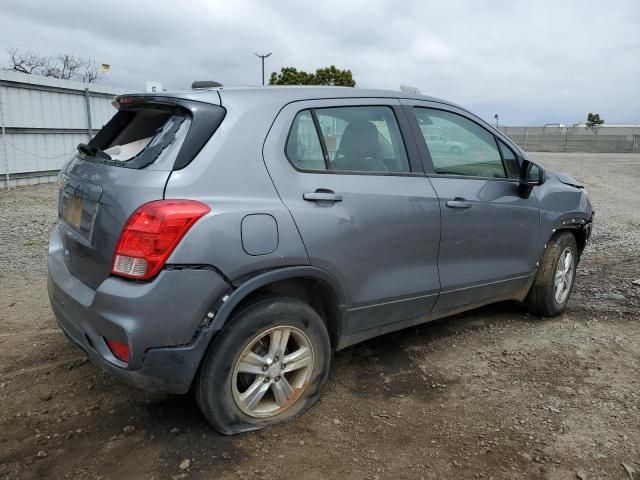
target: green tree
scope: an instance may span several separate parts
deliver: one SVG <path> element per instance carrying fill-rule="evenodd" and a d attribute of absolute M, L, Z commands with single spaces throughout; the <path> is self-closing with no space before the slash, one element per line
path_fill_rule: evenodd
<path fill-rule="evenodd" d="M 599 114 L 594 114 L 590 112 L 589 111 L 586 124 L 586 128 L 591 129 L 594 133 L 598 134 L 598 129 L 601 128 L 604 123 L 604 120 L 600 118 Z"/>
<path fill-rule="evenodd" d="M 356 83 L 353 79 L 352 72 L 349 70 L 341 70 L 332 65 L 330 67 L 322 68 L 316 70 L 315 75 L 316 84 L 321 85 L 343 86 L 354 87 Z"/>
<path fill-rule="evenodd" d="M 342 86 L 354 87 L 356 85 L 350 70 L 341 70 L 332 65 L 330 67 L 320 68 L 313 73 L 308 73 L 302 70 L 298 71 L 295 67 L 285 67 L 281 69 L 280 73 L 274 72 L 270 75 L 269 85 L 319 85 Z"/>
<path fill-rule="evenodd" d="M 293 67 L 285 67 L 281 69 L 280 73 L 273 72 L 270 77 L 269 82 L 270 85 L 311 85 L 315 84 L 314 75 L 303 71 L 299 71 Z"/>

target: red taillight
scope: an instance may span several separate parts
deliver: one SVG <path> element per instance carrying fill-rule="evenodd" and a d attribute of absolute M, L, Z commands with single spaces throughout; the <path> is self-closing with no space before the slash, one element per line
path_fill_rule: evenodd
<path fill-rule="evenodd" d="M 210 212 L 210 208 L 202 203 L 190 200 L 161 200 L 150 202 L 139 207 L 129 218 L 123 229 L 114 253 L 112 268 L 112 273 L 120 276 L 142 280 L 151 278 L 158 273 L 171 253 L 186 233 L 199 218 Z"/>
<path fill-rule="evenodd" d="M 117 100 L 118 104 L 123 105 L 129 105 L 135 103 L 135 99 L 130 97 L 118 97 Z"/>
<path fill-rule="evenodd" d="M 115 357 L 125 363 L 129 363 L 129 348 L 127 344 L 120 342 L 104 338 L 109 348 Z"/>

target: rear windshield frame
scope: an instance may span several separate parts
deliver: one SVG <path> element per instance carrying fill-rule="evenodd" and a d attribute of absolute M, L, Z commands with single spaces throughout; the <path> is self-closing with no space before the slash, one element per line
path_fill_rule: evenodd
<path fill-rule="evenodd" d="M 178 170 L 187 166 L 196 156 L 215 132 L 222 122 L 226 114 L 226 110 L 220 105 L 172 97 L 140 96 L 125 95 L 116 97 L 114 103 L 118 108 L 119 112 L 151 108 L 167 110 L 172 113 L 165 124 L 174 119 L 174 123 L 164 135 L 162 140 L 155 145 L 148 146 L 136 156 L 126 161 L 114 160 L 100 150 L 111 143 L 123 128 L 127 118 L 117 114 L 107 123 L 89 143 L 89 147 L 97 149 L 95 156 L 80 152 L 76 155 L 84 160 L 120 167 L 138 169 L 146 167 L 155 161 L 165 148 L 175 140 L 176 133 L 185 120 L 189 119 L 191 123 L 186 133 L 179 151 L 175 159 L 172 170 Z"/>

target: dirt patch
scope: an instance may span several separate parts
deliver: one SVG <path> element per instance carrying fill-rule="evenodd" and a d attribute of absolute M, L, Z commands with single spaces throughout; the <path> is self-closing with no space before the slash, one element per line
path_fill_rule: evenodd
<path fill-rule="evenodd" d="M 0 192 L 0 345 L 0 479 L 63 478 L 192 478 L 405 479 L 489 478 L 592 479 L 630 479 L 622 463 L 640 472 L 640 286 L 632 283 L 640 277 L 638 254 L 640 192 L 623 186 L 639 181 L 640 159 L 639 155 L 536 155 L 551 168 L 567 171 L 586 183 L 593 196 L 598 216 L 593 240 L 579 267 L 575 293 L 565 314 L 552 320 L 529 316 L 519 305 L 507 302 L 374 339 L 335 354 L 329 383 L 320 404 L 293 422 L 261 432 L 233 437 L 221 437 L 208 426 L 190 396 L 154 395 L 135 390 L 101 373 L 59 332 L 47 301 L 45 267 L 47 238 L 55 219 L 55 187 L 47 185 Z"/>

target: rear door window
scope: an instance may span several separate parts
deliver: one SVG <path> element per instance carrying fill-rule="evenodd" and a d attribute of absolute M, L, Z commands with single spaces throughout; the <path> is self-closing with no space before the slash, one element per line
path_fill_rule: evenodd
<path fill-rule="evenodd" d="M 291 162 L 298 168 L 304 170 L 326 170 L 327 167 L 323 155 L 323 150 L 317 132 L 312 115 L 310 110 L 305 110 L 297 114 L 294 120 L 286 147 L 286 153 Z"/>
<path fill-rule="evenodd" d="M 326 170 L 365 173 L 397 173 L 410 172 L 409 162 L 399 127 L 392 108 L 385 106 L 349 106 L 304 110 L 297 114 L 292 125 L 286 148 L 287 157 L 297 168 L 305 170 Z"/>

